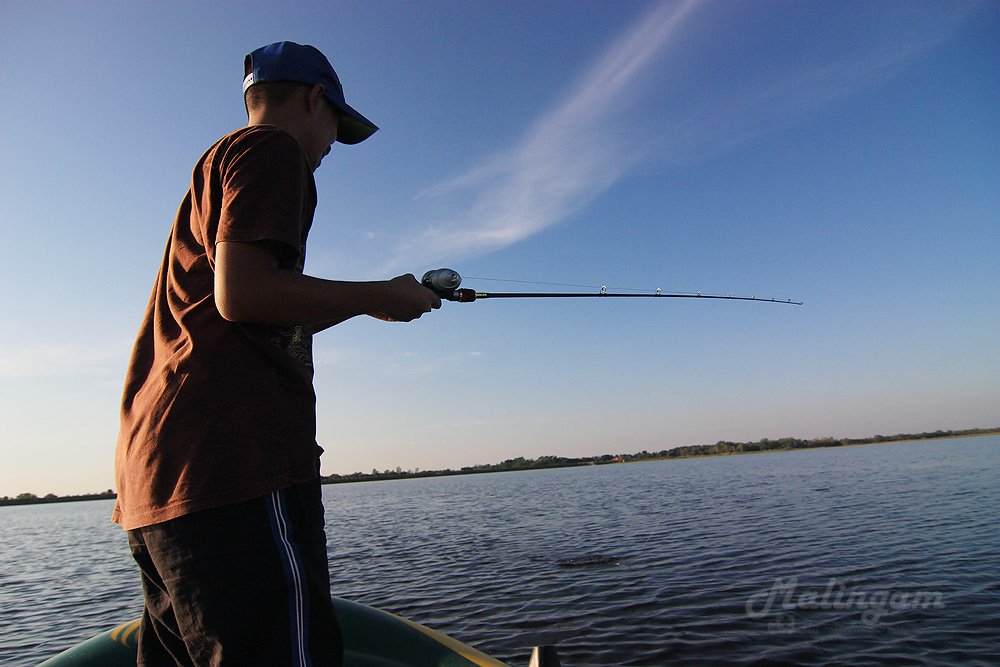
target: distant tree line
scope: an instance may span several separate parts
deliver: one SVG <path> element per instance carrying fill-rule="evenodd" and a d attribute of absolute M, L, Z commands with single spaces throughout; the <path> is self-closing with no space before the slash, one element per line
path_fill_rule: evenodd
<path fill-rule="evenodd" d="M 902 433 L 888 436 L 878 435 L 862 438 L 843 438 L 837 439 L 829 437 L 809 439 L 803 439 L 787 437 L 776 440 L 764 439 L 754 442 L 742 442 L 720 441 L 712 445 L 697 445 L 677 447 L 652 454 L 645 451 L 630 456 L 626 455 L 626 460 L 641 460 L 724 455 L 772 451 L 781 451 L 857 445 L 904 441 L 993 434 L 1000 431 L 998 428 L 986 429 L 979 428 L 954 431 L 942 431 L 915 433 Z"/>
<path fill-rule="evenodd" d="M 32 493 L 22 493 L 14 497 L 4 496 L 0 498 L 0 506 L 7 505 L 21 505 L 94 500 L 111 499 L 116 498 L 116 493 L 110 489 L 102 493 L 85 494 L 79 495 L 58 496 L 51 493 L 40 497 Z"/>
<path fill-rule="evenodd" d="M 741 442 L 721 441 L 711 445 L 698 445 L 682 446 L 656 452 L 641 451 L 633 454 L 609 454 L 587 457 L 542 456 L 536 459 L 518 457 L 494 464 L 479 464 L 454 470 L 450 469 L 422 471 L 418 469 L 406 470 L 398 467 L 381 471 L 374 469 L 369 473 L 334 474 L 320 478 L 323 484 L 345 483 L 518 471 L 684 458 L 832 447 L 968 436 L 987 435 L 1000 433 L 1000 427 L 913 433 L 902 433 L 888 436 L 878 435 L 862 438 L 825 438 L 803 439 L 789 437 L 773 440 L 767 438 L 754 442 Z M 47 495 L 42 497 L 29 493 L 23 493 L 13 498 L 6 496 L 0 498 L 0 506 L 107 499 L 115 498 L 116 494 L 110 489 L 102 493 L 68 496 Z"/>
<path fill-rule="evenodd" d="M 583 465 L 593 465 L 596 461 L 595 457 L 576 458 L 553 456 L 543 456 L 536 459 L 529 459 L 519 457 L 494 464 L 479 464 L 458 469 L 432 470 L 403 470 L 399 467 L 382 471 L 375 469 L 370 473 L 357 472 L 345 475 L 334 474 L 322 477 L 322 482 L 325 484 L 388 480 L 460 475 L 567 467 Z"/>
<path fill-rule="evenodd" d="M 454 470 L 450 469 L 431 471 L 404 471 L 400 468 L 381 472 L 374 470 L 370 473 L 357 472 L 347 475 L 331 475 L 322 478 L 324 484 L 416 478 L 515 471 L 660 460 L 695 457 L 743 454 L 747 453 L 820 448 L 954 437 L 984 435 L 1000 433 L 1000 427 L 913 433 L 902 433 L 888 436 L 878 435 L 862 438 L 844 438 L 836 439 L 831 437 L 804 439 L 787 437 L 776 440 L 764 439 L 754 442 L 742 442 L 720 441 L 711 445 L 682 446 L 656 452 L 643 451 L 632 454 L 606 454 L 598 456 L 577 458 L 554 456 L 544 456 L 534 459 L 519 457 L 494 464 L 481 464 Z"/>

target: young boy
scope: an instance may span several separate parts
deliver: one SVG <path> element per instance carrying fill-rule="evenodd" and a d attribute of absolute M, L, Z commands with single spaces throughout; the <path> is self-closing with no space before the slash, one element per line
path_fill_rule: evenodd
<path fill-rule="evenodd" d="M 359 144 L 378 128 L 346 103 L 339 78 L 324 55 L 312 47 L 280 41 L 246 55 L 244 89 L 249 125 L 221 138 L 197 161 L 190 188 L 180 205 L 127 372 L 116 455 L 117 502 L 112 519 L 127 529 L 132 553 L 141 570 L 145 602 L 139 646 L 139 665 L 340 665 L 342 649 L 331 602 L 316 438 L 311 335 L 356 315 L 367 314 L 389 321 L 410 321 L 440 306 L 439 298 L 409 275 L 373 282 L 330 281 L 303 275 L 306 241 L 316 204 L 314 173 L 334 142 Z"/>

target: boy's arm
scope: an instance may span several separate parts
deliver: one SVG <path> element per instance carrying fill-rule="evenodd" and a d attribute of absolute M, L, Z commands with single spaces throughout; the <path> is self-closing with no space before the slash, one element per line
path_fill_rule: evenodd
<path fill-rule="evenodd" d="M 281 268 L 278 261 L 278 250 L 273 244 L 265 242 L 246 243 L 230 241 L 219 243 L 216 248 L 215 269 L 215 301 L 220 314 L 228 321 L 286 326 L 303 324 L 319 330 L 361 314 L 369 314 L 392 321 L 411 321 L 441 305 L 440 298 L 408 274 L 386 281 L 352 282 L 326 280 L 300 274 L 295 271 Z"/>

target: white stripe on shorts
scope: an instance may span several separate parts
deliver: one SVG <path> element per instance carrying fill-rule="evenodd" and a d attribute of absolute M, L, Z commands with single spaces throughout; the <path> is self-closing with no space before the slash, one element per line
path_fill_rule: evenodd
<path fill-rule="evenodd" d="M 284 563 L 288 569 L 290 586 L 294 601 L 294 612 L 292 620 L 292 632 L 293 648 L 297 653 L 294 664 L 298 667 L 308 667 L 310 663 L 307 648 L 304 605 L 305 601 L 305 594 L 300 567 L 294 548 L 289 537 L 289 522 L 287 518 L 281 491 L 274 491 L 270 498 L 275 521 L 276 530 L 279 546 L 279 550 L 284 552 Z"/>

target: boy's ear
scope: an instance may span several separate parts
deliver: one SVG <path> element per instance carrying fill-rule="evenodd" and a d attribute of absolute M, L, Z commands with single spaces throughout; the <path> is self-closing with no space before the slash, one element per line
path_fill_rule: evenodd
<path fill-rule="evenodd" d="M 314 84 L 310 90 L 308 97 L 309 108 L 310 112 L 315 112 L 323 102 L 323 98 L 325 91 L 325 87 L 321 84 Z"/>

